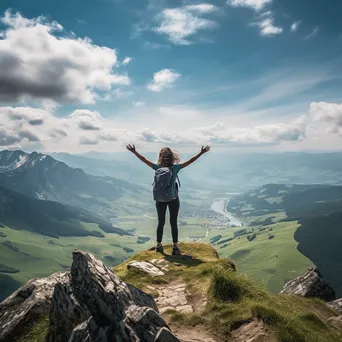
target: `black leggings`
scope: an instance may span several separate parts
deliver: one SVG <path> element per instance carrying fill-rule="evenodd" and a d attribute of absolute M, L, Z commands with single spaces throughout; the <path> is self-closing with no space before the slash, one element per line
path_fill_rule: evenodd
<path fill-rule="evenodd" d="M 169 207 L 170 221 L 172 235 L 173 243 L 178 243 L 178 227 L 177 222 L 179 209 L 180 207 L 180 203 L 179 198 L 177 198 L 169 202 L 156 202 L 156 207 L 158 216 L 157 237 L 157 243 L 161 243 L 162 241 L 164 225 L 165 225 L 165 219 L 167 206 Z"/>

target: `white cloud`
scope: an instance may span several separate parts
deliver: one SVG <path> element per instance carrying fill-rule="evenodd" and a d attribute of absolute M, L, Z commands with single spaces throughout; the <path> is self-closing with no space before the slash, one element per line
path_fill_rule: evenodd
<path fill-rule="evenodd" d="M 298 29 L 301 23 L 301 21 L 298 21 L 294 22 L 291 26 L 291 30 L 292 32 L 296 32 Z"/>
<path fill-rule="evenodd" d="M 39 142 L 44 149 L 50 151 L 62 151 L 77 152 L 89 150 L 89 145 L 96 146 L 96 150 L 107 151 L 116 150 L 126 143 L 136 143 L 140 146 L 147 146 L 151 144 L 191 145 L 212 144 L 225 146 L 265 146 L 291 144 L 308 143 L 314 138 L 315 144 L 312 148 L 324 146 L 327 136 L 342 140 L 342 104 L 321 102 L 312 102 L 306 115 L 299 115 L 291 120 L 279 119 L 267 124 L 254 124 L 247 121 L 242 126 L 240 121 L 234 121 L 231 116 L 222 115 L 220 119 L 212 113 L 204 113 L 184 107 L 171 107 L 155 109 L 152 113 L 150 109 L 141 109 L 140 121 L 132 120 L 132 115 L 127 115 L 126 122 L 121 118 L 116 120 L 103 118 L 99 113 L 86 110 L 76 110 L 70 115 L 63 117 L 57 117 L 52 113 L 42 109 L 26 107 L 0 107 L 0 114 L 2 119 L 0 123 L 0 146 L 6 148 L 28 148 Z M 29 122 L 38 117 L 42 117 L 42 123 L 38 125 L 33 125 Z M 144 117 L 144 111 L 149 113 L 150 117 Z M 157 116 L 160 122 L 155 121 Z"/>
<path fill-rule="evenodd" d="M 75 110 L 69 117 L 75 121 L 80 129 L 84 130 L 88 130 L 92 131 L 96 130 L 100 130 L 102 126 L 102 119 L 101 114 L 95 111 L 85 110 Z"/>
<path fill-rule="evenodd" d="M 318 33 L 319 29 L 319 27 L 315 27 L 311 33 L 306 36 L 307 39 L 309 39 L 313 37 Z"/>
<path fill-rule="evenodd" d="M 133 102 L 133 105 L 136 107 L 143 107 L 147 104 L 145 102 L 141 101 L 137 101 Z"/>
<path fill-rule="evenodd" d="M 201 144 L 206 143 L 223 144 L 246 145 L 259 145 L 278 144 L 285 141 L 299 141 L 305 137 L 305 126 L 302 122 L 294 121 L 287 124 L 283 123 L 278 124 L 262 125 L 249 128 L 229 128 L 221 122 L 206 127 L 202 127 L 176 132 L 172 132 L 165 130 L 151 130 L 146 128 L 138 132 L 138 140 L 154 143 L 190 144 Z"/>
<path fill-rule="evenodd" d="M 148 89 L 155 92 L 160 92 L 166 88 L 170 88 L 172 87 L 174 82 L 182 75 L 170 69 L 162 69 L 154 74 L 153 79 L 147 86 Z"/>
<path fill-rule="evenodd" d="M 130 63 L 132 60 L 132 58 L 130 57 L 125 57 L 123 61 L 122 60 L 122 65 L 126 65 Z"/>
<path fill-rule="evenodd" d="M 44 17 L 29 19 L 23 17 L 19 14 L 6 11 L 1 21 L 7 28 L 1 32 L 0 49 L 0 101 L 12 101 L 28 99 L 48 99 L 58 102 L 71 102 L 94 103 L 98 96 L 96 92 L 100 90 L 105 92 L 110 91 L 113 85 L 117 84 L 126 85 L 131 84 L 128 75 L 116 74 L 113 70 L 118 64 L 116 50 L 95 45 L 89 38 L 79 38 L 74 35 L 63 35 L 63 27 L 56 22 L 50 22 Z"/>
<path fill-rule="evenodd" d="M 227 0 L 227 4 L 228 4 L 235 7 L 247 7 L 255 10 L 258 11 L 262 10 L 265 6 L 273 2 L 271 1 L 273 0 Z"/>
<path fill-rule="evenodd" d="M 191 5 L 175 8 L 164 9 L 156 18 L 160 25 L 152 30 L 156 32 L 167 36 L 170 42 L 179 45 L 189 45 L 195 42 L 190 39 L 201 31 L 210 30 L 215 28 L 219 25 L 214 21 L 209 19 L 203 18 L 203 16 L 218 11 L 217 7 L 211 4 L 205 3 L 195 5 Z"/>
<path fill-rule="evenodd" d="M 274 25 L 274 19 L 270 16 L 263 19 L 258 22 L 253 23 L 253 25 L 255 25 L 259 27 L 260 29 L 260 34 L 263 36 L 272 36 L 280 34 L 283 32 L 283 28 Z"/>
<path fill-rule="evenodd" d="M 313 102 L 310 106 L 310 114 L 312 118 L 314 123 L 317 124 L 320 129 L 325 129 L 329 133 L 337 134 L 342 136 L 342 104 L 322 102 Z"/>

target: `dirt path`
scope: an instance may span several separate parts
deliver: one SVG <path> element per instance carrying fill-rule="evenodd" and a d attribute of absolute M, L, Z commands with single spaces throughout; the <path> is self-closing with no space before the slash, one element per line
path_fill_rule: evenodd
<path fill-rule="evenodd" d="M 206 298 L 203 296 L 194 296 L 188 291 L 186 283 L 181 280 L 178 280 L 166 285 L 159 285 L 149 286 L 146 288 L 152 292 L 157 292 L 158 296 L 155 300 L 157 304 L 159 311 L 169 325 L 171 329 L 182 342 L 217 342 L 206 332 L 198 327 L 191 329 L 181 327 L 170 322 L 169 316 L 167 313 L 168 310 L 175 310 L 182 313 L 190 313 L 199 312 L 203 310 L 206 304 Z"/>

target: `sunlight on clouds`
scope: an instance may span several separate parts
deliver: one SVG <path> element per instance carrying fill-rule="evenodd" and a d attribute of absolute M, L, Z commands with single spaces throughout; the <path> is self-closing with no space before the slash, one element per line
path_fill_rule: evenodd
<path fill-rule="evenodd" d="M 171 42 L 178 45 L 189 45 L 195 42 L 189 39 L 195 35 L 200 31 L 208 30 L 216 28 L 218 25 L 215 21 L 204 18 L 201 16 L 215 12 L 219 9 L 211 4 L 203 3 L 201 4 L 191 5 L 175 8 L 164 9 L 157 17 L 157 21 L 161 24 L 159 26 L 153 29 L 156 33 L 166 35 Z"/>
<path fill-rule="evenodd" d="M 62 36 L 63 27 L 56 22 L 50 22 L 44 17 L 29 19 L 23 17 L 18 13 L 7 11 L 1 21 L 7 27 L 2 33 L 2 38 L 0 42 L 0 101 L 21 101 L 29 99 L 51 100 L 57 102 L 71 102 L 94 103 L 98 96 L 96 90 L 110 91 L 114 84 L 126 85 L 130 84 L 130 78 L 126 75 L 113 73 L 113 69 L 118 65 L 116 50 L 95 45 L 89 38 L 78 38 L 73 35 Z"/>
<path fill-rule="evenodd" d="M 154 92 L 160 92 L 165 89 L 167 88 L 171 88 L 176 80 L 182 75 L 170 69 L 162 69 L 154 74 L 152 82 L 150 82 L 147 86 L 148 89 Z"/>

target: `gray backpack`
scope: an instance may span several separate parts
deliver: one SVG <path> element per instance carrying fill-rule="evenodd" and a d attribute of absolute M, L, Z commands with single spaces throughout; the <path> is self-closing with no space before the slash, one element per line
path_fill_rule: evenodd
<path fill-rule="evenodd" d="M 161 167 L 155 171 L 153 187 L 153 197 L 155 201 L 160 202 L 168 202 L 172 200 L 177 197 L 178 193 L 178 185 L 173 179 L 174 177 L 172 168 L 166 167 Z M 179 179 L 177 175 L 178 183 Z"/>

